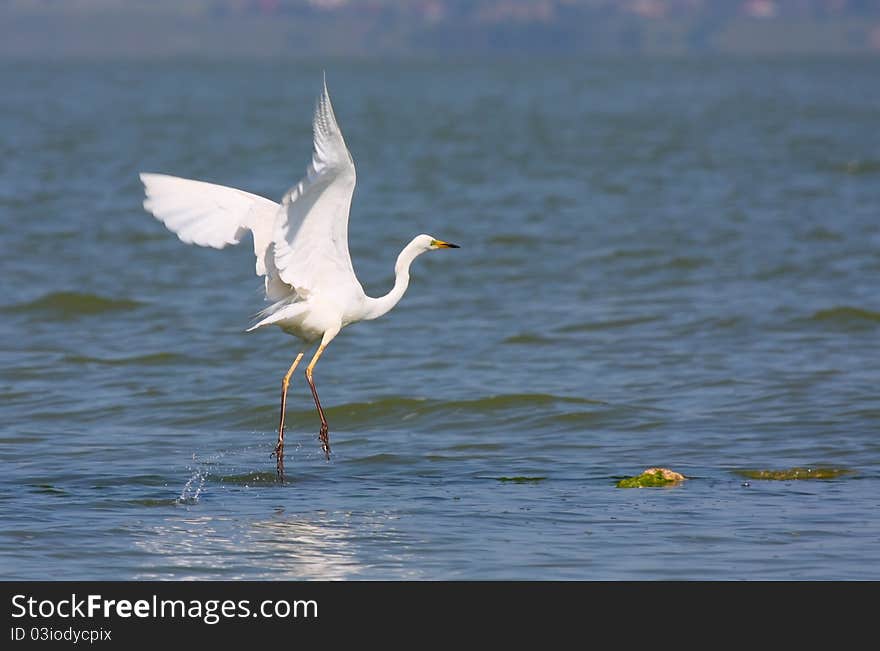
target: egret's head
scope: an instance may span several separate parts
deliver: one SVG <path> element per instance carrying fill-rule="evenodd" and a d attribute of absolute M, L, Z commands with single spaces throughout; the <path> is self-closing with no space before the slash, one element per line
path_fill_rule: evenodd
<path fill-rule="evenodd" d="M 436 238 L 430 235 L 422 234 L 415 237 L 401 252 L 395 264 L 395 274 L 403 273 L 408 274 L 409 266 L 415 258 L 426 252 L 437 249 L 450 248 L 460 248 L 459 246 Z"/>
<path fill-rule="evenodd" d="M 425 250 L 430 250 L 446 248 L 460 248 L 458 245 L 443 241 L 426 234 L 422 234 L 417 237 L 416 240 L 421 247 Z"/>

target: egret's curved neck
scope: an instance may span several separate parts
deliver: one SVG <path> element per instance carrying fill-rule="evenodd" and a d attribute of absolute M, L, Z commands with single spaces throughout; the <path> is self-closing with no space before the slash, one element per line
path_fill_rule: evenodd
<path fill-rule="evenodd" d="M 416 243 L 416 238 L 407 245 L 398 256 L 395 266 L 395 282 L 393 288 L 386 295 L 376 298 L 367 297 L 365 320 L 375 319 L 387 313 L 401 300 L 408 287 L 410 277 L 409 270 L 413 260 L 426 250 Z"/>

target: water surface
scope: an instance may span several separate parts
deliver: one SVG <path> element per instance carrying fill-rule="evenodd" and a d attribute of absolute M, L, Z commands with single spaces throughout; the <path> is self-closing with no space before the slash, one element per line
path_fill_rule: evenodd
<path fill-rule="evenodd" d="M 3 290 L 0 300 L 0 520 L 0 576 L 12 579 L 880 579 L 880 291 L 880 62 L 875 60 L 588 61 L 466 64 L 300 63 L 4 64 L 0 69 L 0 215 Z M 276 199 L 303 174 L 310 152 L 310 116 L 325 66 L 335 109 L 359 170 L 349 236 L 356 271 L 371 296 L 390 289 L 394 257 L 411 237 L 423 231 L 463 246 L 419 258 L 407 296 L 386 318 L 348 328 L 328 349 L 315 373 L 330 425 L 334 457 L 326 463 L 316 437 L 318 423 L 304 379 L 297 373 L 289 397 L 286 483 L 277 483 L 272 459 L 280 379 L 296 352 L 296 341 L 276 330 L 243 333 L 262 304 L 249 245 L 218 251 L 185 246 L 142 210 L 138 171 L 158 171 L 231 185 Z M 853 472 L 825 481 L 746 481 L 736 470 L 796 467 L 845 467 Z M 621 490 L 614 482 L 660 464 L 691 477 L 676 488 Z"/>

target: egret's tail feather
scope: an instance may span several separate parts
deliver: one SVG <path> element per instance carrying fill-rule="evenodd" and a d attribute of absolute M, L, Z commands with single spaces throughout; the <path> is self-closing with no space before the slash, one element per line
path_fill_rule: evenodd
<path fill-rule="evenodd" d="M 292 298 L 287 298 L 269 305 L 254 316 L 258 321 L 245 330 L 249 332 L 261 327 L 274 324 L 284 320 L 292 319 L 302 312 L 304 305 L 297 297 Z"/>

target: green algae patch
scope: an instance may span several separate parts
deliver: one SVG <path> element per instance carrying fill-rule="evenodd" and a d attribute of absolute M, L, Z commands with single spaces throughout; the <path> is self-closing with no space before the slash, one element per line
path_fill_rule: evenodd
<path fill-rule="evenodd" d="M 533 476 L 535 477 L 521 476 L 508 477 L 498 477 L 497 480 L 501 482 L 508 483 L 514 483 L 518 484 L 529 483 L 537 483 L 545 480 L 547 478 L 543 476 Z"/>
<path fill-rule="evenodd" d="M 773 480 L 778 481 L 820 479 L 835 479 L 853 472 L 845 468 L 816 468 L 794 467 L 794 468 L 779 470 L 757 470 L 747 469 L 734 471 L 738 474 L 748 479 L 761 480 Z"/>
<path fill-rule="evenodd" d="M 665 487 L 677 485 L 687 478 L 681 474 L 665 468 L 648 468 L 639 475 L 632 477 L 622 479 L 615 484 L 619 488 Z"/>

